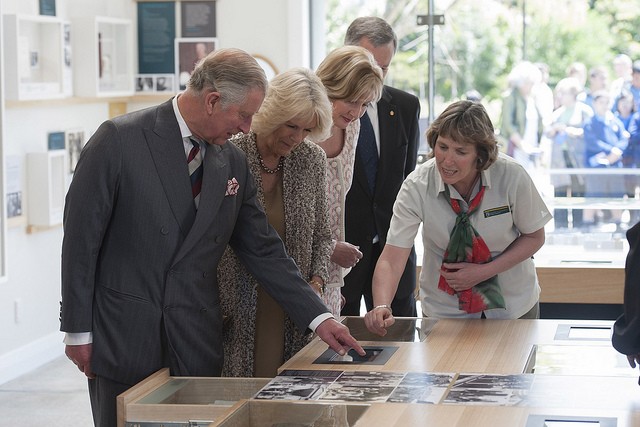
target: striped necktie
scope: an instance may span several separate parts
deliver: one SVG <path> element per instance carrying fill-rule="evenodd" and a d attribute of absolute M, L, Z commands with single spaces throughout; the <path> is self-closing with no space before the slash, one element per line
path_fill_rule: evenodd
<path fill-rule="evenodd" d="M 193 138 L 189 138 L 193 146 L 188 155 L 188 166 L 193 196 L 196 209 L 198 206 L 202 184 L 203 172 L 202 156 L 199 141 Z"/>

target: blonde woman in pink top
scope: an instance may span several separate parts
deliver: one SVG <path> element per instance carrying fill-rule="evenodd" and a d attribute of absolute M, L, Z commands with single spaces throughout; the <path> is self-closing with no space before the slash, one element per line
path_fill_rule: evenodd
<path fill-rule="evenodd" d="M 383 73 L 370 52 L 358 46 L 344 46 L 333 51 L 324 59 L 317 69 L 316 73 L 323 83 L 333 107 L 333 124 L 331 136 L 319 144 L 327 155 L 327 189 L 333 249 L 329 266 L 329 278 L 326 285 L 323 299 L 335 317 L 339 316 L 342 303 L 341 288 L 344 284 L 343 278 L 363 255 L 357 247 L 345 241 L 344 215 L 346 195 L 352 183 L 356 146 L 360 125 L 359 119 L 365 112 L 368 104 L 379 101 L 383 86 Z"/>

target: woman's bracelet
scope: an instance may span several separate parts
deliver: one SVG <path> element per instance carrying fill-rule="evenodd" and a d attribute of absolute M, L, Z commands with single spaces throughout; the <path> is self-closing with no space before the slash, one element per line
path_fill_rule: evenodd
<path fill-rule="evenodd" d="M 309 281 L 309 285 L 310 285 L 319 292 L 320 296 L 324 296 L 325 290 L 325 285 L 319 281 L 314 279 Z"/>
<path fill-rule="evenodd" d="M 389 310 L 390 314 L 394 314 L 392 312 L 391 306 L 386 304 L 381 304 L 383 305 L 378 305 L 374 307 L 374 310 L 379 308 L 383 308 Z"/>

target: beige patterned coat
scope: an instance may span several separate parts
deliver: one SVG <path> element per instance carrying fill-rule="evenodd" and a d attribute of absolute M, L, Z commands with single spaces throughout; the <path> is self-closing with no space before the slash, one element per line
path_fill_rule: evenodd
<path fill-rule="evenodd" d="M 326 191 L 326 155 L 318 145 L 305 140 L 285 160 L 283 166 L 283 189 L 286 250 L 299 267 L 304 279 L 308 281 L 314 275 L 320 276 L 325 282 L 329 279 L 327 267 L 332 250 Z M 255 327 L 258 283 L 239 262 L 232 250 L 228 246 L 218 268 L 218 277 L 222 310 L 225 321 L 223 336 L 224 342 L 224 355 L 223 376 L 253 377 Z M 264 206 L 261 175 L 254 132 L 234 137 L 231 141 L 246 153 L 250 169 L 256 181 L 258 201 Z M 299 331 L 285 314 L 285 341 L 284 356 L 286 361 L 310 341 L 311 335 Z"/>

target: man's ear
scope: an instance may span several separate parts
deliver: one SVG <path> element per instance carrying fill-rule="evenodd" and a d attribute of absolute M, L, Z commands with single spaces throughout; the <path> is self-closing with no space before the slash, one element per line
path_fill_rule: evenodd
<path fill-rule="evenodd" d="M 220 93 L 218 92 L 213 91 L 208 93 L 205 98 L 206 108 L 208 113 L 211 114 L 213 111 L 214 107 L 216 103 L 220 102 Z"/>

